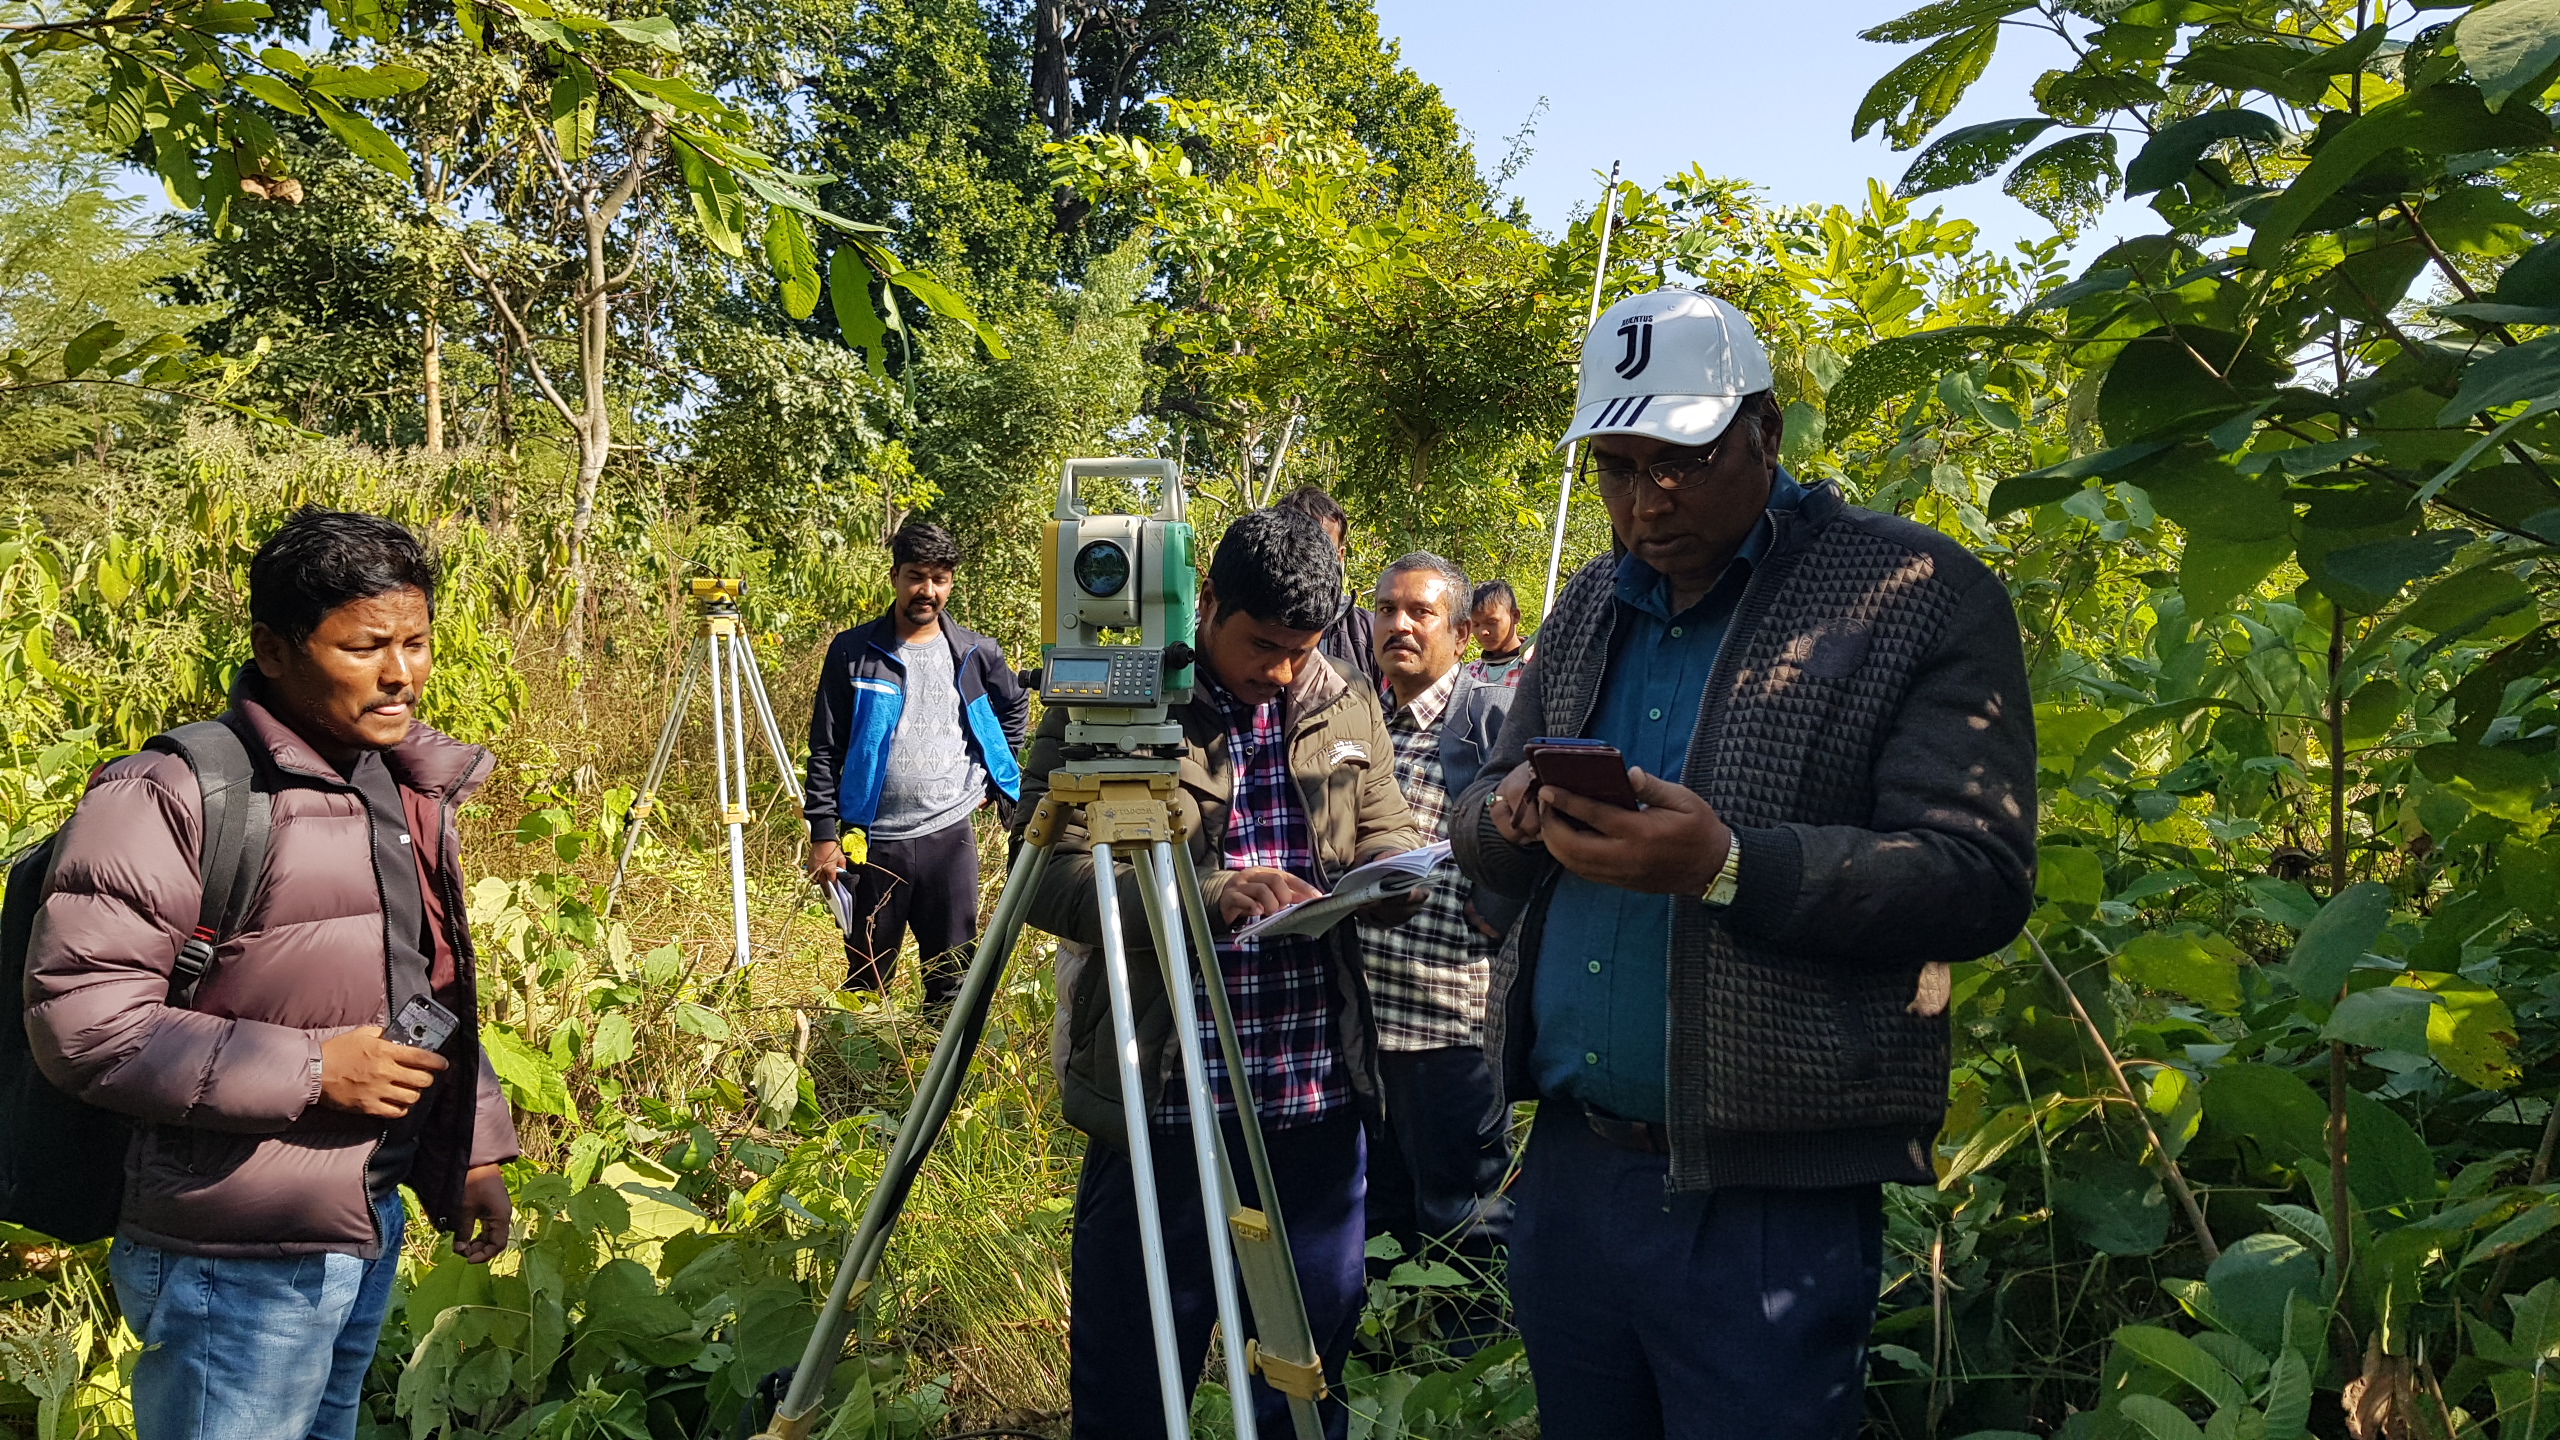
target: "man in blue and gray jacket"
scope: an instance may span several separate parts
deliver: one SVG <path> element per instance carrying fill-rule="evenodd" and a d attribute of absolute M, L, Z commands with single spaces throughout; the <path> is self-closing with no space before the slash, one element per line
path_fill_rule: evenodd
<path fill-rule="evenodd" d="M 940 525 L 910 520 L 891 539 L 893 603 L 884 616 L 834 637 L 814 700 L 804 813 L 810 826 L 809 874 L 821 885 L 842 874 L 863 925 L 847 937 L 848 989 L 886 992 L 906 931 L 916 934 L 927 1005 L 939 1005 L 956 991 L 962 967 L 952 954 L 975 940 L 980 873 L 971 813 L 990 801 L 1007 813 L 1022 791 L 1016 752 L 1027 731 L 1028 699 L 996 642 L 953 622 L 946 613 L 960 553 L 957 544 Z"/>

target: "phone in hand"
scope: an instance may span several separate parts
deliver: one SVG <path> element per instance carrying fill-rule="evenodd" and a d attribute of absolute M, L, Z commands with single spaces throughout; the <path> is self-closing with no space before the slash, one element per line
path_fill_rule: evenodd
<path fill-rule="evenodd" d="M 418 995 L 411 998 L 397 1017 L 390 1038 L 423 1050 L 440 1051 L 461 1022 L 458 1017 L 426 995 Z"/>
<path fill-rule="evenodd" d="M 1614 746 L 1600 741 L 1541 736 L 1530 741 L 1523 749 L 1540 786 L 1550 785 L 1590 799 L 1630 809 L 1641 808 L 1621 752 Z"/>

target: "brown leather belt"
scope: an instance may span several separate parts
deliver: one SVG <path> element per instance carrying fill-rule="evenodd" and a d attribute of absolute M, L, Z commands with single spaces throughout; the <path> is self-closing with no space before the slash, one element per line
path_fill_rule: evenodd
<path fill-rule="evenodd" d="M 1666 1155 L 1670 1153 L 1667 1127 L 1649 1122 L 1629 1120 L 1607 1115 L 1586 1106 L 1584 1112 L 1590 1127 L 1595 1134 L 1615 1147 L 1640 1153 Z"/>

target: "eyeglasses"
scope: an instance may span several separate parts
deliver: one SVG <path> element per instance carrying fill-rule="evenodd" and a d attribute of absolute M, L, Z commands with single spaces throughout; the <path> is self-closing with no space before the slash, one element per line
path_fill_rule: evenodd
<path fill-rule="evenodd" d="M 1603 500 L 1624 500 L 1635 494 L 1639 478 L 1647 479 L 1663 490 L 1676 492 L 1702 486 L 1720 457 L 1724 437 L 1719 437 L 1703 454 L 1687 459 L 1663 461 L 1641 466 L 1615 457 L 1598 457 L 1587 447 L 1583 456 L 1583 471 L 1595 479 Z"/>

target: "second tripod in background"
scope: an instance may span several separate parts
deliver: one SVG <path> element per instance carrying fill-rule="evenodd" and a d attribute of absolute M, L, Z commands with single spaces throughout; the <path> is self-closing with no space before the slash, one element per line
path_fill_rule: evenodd
<path fill-rule="evenodd" d="M 750 714 L 775 764 L 783 792 L 793 791 L 799 780 L 772 708 L 739 606 L 745 582 L 732 578 L 693 579 L 689 586 L 697 607 L 695 631 L 650 767 L 627 819 L 605 910 L 611 914 L 642 828 L 651 813 L 674 752 L 697 681 L 707 676 L 711 709 L 716 801 L 727 835 L 733 929 L 733 965 L 745 965 L 751 960 L 747 912 L 744 830 L 750 816 Z"/>

